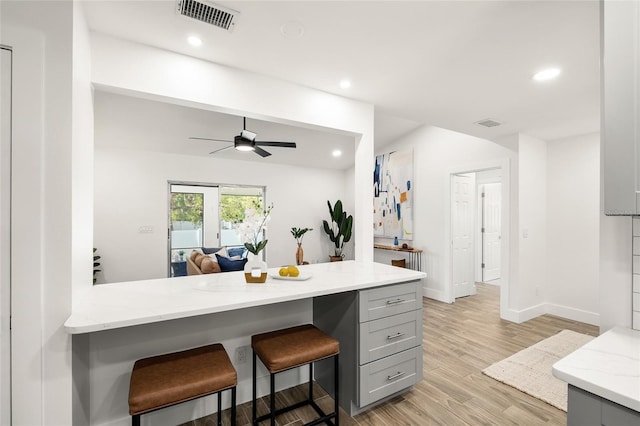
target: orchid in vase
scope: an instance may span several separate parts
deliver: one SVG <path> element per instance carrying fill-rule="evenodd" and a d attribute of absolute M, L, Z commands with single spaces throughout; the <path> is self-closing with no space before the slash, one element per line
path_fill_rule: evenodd
<path fill-rule="evenodd" d="M 267 222 L 270 221 L 270 214 L 273 208 L 273 203 L 264 210 L 260 211 L 253 208 L 247 208 L 245 211 L 245 217 L 244 221 L 236 226 L 236 231 L 239 235 L 241 241 L 247 250 L 254 255 L 258 256 L 261 251 L 266 247 L 268 240 L 263 238 Z"/>

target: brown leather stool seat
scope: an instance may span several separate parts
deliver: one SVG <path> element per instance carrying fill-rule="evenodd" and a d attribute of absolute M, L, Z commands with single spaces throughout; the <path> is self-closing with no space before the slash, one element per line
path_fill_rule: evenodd
<path fill-rule="evenodd" d="M 309 424 L 316 424 L 324 422 L 330 423 L 333 417 L 335 426 L 339 424 L 338 376 L 339 354 L 339 342 L 312 325 L 308 324 L 260 334 L 252 336 L 253 362 L 253 399 L 252 418 L 254 426 L 264 419 L 271 419 L 271 425 L 275 425 L 275 416 L 305 405 L 311 405 L 316 411 L 320 417 Z M 275 411 L 275 374 L 307 364 L 309 364 L 309 396 L 307 400 Z M 313 379 L 313 363 L 334 356 L 335 402 L 335 409 L 333 413 L 325 414 L 317 405 L 313 399 L 312 383 Z M 270 399 L 270 413 L 258 418 L 256 407 L 256 357 L 260 359 L 270 373 L 271 390 Z"/>
<path fill-rule="evenodd" d="M 222 344 L 214 344 L 206 346 L 142 359 L 135 362 L 131 375 L 129 393 L 129 412 L 132 417 L 132 425 L 140 425 L 140 415 L 153 411 L 212 394 L 218 393 L 218 424 L 221 425 L 221 392 L 228 389 L 232 390 L 232 416 L 231 423 L 235 424 L 235 416 L 237 374 Z"/>

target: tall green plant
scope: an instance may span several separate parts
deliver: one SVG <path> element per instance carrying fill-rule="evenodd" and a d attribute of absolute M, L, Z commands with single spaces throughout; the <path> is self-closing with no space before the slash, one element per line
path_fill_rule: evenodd
<path fill-rule="evenodd" d="M 323 220 L 323 224 L 324 230 L 334 244 L 334 255 L 339 257 L 343 256 L 343 248 L 345 243 L 351 240 L 353 221 L 353 216 L 344 212 L 341 200 L 337 200 L 334 207 L 331 205 L 330 201 L 327 201 L 328 206 L 331 219 L 331 225 L 325 220 Z"/>
<path fill-rule="evenodd" d="M 96 275 L 96 273 L 101 271 L 100 269 L 96 269 L 100 266 L 100 262 L 97 261 L 102 257 L 100 256 L 95 254 L 97 250 L 97 248 L 93 248 L 93 284 L 95 285 L 97 280 Z"/>

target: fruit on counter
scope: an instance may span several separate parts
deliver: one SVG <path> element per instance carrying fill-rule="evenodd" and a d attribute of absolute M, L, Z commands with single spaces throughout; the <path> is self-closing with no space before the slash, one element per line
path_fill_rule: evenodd
<path fill-rule="evenodd" d="M 283 267 L 279 269 L 279 275 L 284 277 L 289 275 L 289 271 L 288 267 Z"/>
<path fill-rule="evenodd" d="M 288 275 L 292 277 L 298 277 L 299 275 L 299 269 L 295 266 L 291 265 L 287 267 L 288 271 Z"/>

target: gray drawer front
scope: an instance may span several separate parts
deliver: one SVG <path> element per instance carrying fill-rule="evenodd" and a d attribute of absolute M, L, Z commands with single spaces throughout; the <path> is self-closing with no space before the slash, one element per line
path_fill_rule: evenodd
<path fill-rule="evenodd" d="M 364 322 L 402 313 L 416 310 L 422 308 L 422 298 L 420 281 L 406 283 L 393 285 L 366 290 L 361 291 L 359 295 L 359 321 Z"/>
<path fill-rule="evenodd" d="M 363 407 L 380 399 L 414 385 L 422 379 L 422 347 L 419 346 L 359 367 L 359 385 L 358 406 Z"/>
<path fill-rule="evenodd" d="M 360 324 L 360 333 L 359 337 L 360 345 L 360 365 L 421 345 L 422 337 L 422 310 L 417 310 Z"/>

